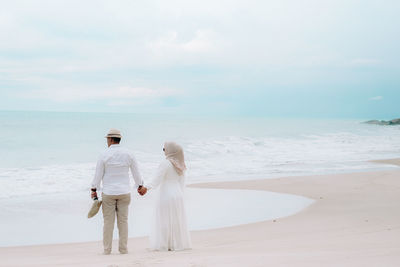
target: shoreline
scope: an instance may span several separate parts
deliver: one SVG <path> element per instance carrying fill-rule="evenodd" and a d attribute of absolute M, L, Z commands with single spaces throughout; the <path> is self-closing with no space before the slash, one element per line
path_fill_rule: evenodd
<path fill-rule="evenodd" d="M 400 170 L 389 171 L 365 172 L 341 174 L 306 176 L 246 181 L 193 184 L 189 187 L 206 188 L 263 190 L 304 196 L 316 200 L 313 204 L 293 215 L 279 219 L 229 227 L 192 232 L 193 249 L 181 252 L 152 252 L 147 250 L 148 244 L 147 237 L 133 238 L 129 240 L 129 255 L 114 254 L 110 256 L 102 256 L 102 242 L 93 242 L 13 247 L 0 247 L 1 266 L 126 266 L 267 266 L 399 266 L 400 260 Z M 400 165 L 400 159 L 392 159 L 378 162 L 380 163 Z"/>

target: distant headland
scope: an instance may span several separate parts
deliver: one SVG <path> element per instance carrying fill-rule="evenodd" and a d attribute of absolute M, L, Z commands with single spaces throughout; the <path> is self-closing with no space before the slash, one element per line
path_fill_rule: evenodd
<path fill-rule="evenodd" d="M 384 125 L 400 125 L 400 118 L 396 118 L 398 119 L 393 119 L 388 121 L 380 120 L 372 120 L 364 122 L 365 123 L 369 124 Z"/>

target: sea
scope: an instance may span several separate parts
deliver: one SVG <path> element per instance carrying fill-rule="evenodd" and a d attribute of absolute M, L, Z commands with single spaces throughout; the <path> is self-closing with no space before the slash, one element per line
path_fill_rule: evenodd
<path fill-rule="evenodd" d="M 102 237 L 102 216 L 98 215 L 88 220 L 87 213 L 93 203 L 89 196 L 89 190 L 98 156 L 107 147 L 105 136 L 110 128 L 120 129 L 123 136 L 121 144 L 132 151 L 138 162 L 140 171 L 146 181 L 151 179 L 164 156 L 162 149 L 165 141 L 175 141 L 183 146 L 188 170 L 186 176 L 186 184 L 207 182 L 247 180 L 322 174 L 396 169 L 398 166 L 373 163 L 369 160 L 396 158 L 400 157 L 400 126 L 384 126 L 364 124 L 363 120 L 263 118 L 226 116 L 200 117 L 185 115 L 156 115 L 101 113 L 72 113 L 52 112 L 0 111 L 0 247 L 76 242 L 99 241 Z M 192 188 L 188 187 L 185 194 L 185 202 L 190 230 L 202 230 L 251 223 L 268 220 L 275 220 L 295 214 L 313 204 L 315 200 L 302 196 L 263 191 Z M 145 236 L 149 234 L 156 194 L 151 192 L 142 197 L 133 192 L 129 215 L 129 237 Z"/>
<path fill-rule="evenodd" d="M 152 115 L 105 113 L 0 111 L 0 172 L 0 199 L 47 194 L 73 192 L 85 192 L 89 189 L 98 156 L 106 147 L 105 135 L 110 128 L 116 128 L 121 130 L 123 137 L 121 144 L 133 151 L 144 179 L 151 179 L 163 157 L 162 149 L 164 141 L 175 141 L 183 146 L 187 165 L 187 183 L 243 180 L 321 174 L 390 169 L 399 167 L 373 163 L 368 160 L 395 158 L 400 157 L 400 126 L 385 126 L 365 124 L 363 119 L 305 119 L 238 117 L 232 116 L 197 117 L 186 115 Z"/>

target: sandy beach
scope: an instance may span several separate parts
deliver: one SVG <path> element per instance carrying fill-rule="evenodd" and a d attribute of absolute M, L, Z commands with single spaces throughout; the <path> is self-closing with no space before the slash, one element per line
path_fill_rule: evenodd
<path fill-rule="evenodd" d="M 313 204 L 295 215 L 275 220 L 225 228 L 192 232 L 193 250 L 178 252 L 152 252 L 147 250 L 148 243 L 147 238 L 133 238 L 129 240 L 129 255 L 113 254 L 109 256 L 102 255 L 102 242 L 0 248 L 0 266 L 117 266 L 121 267 L 136 266 L 308 266 L 400 266 L 400 170 L 389 171 L 363 172 L 343 174 L 324 175 L 245 181 L 196 184 L 191 186 L 197 187 L 235 189 L 262 190 L 300 195 L 316 200 Z M 400 159 L 384 161 L 378 163 L 400 165 Z"/>
<path fill-rule="evenodd" d="M 292 1 L 214 1 L 60 1 L 36 0 L 32 1 L 2 1 L 0 13 L 0 141 L 0 267 L 317 267 L 400 267 L 400 108 L 399 48 L 400 1 Z M 150 249 L 174 249 L 182 251 L 154 251 Z M 94 206 L 96 214 L 92 217 L 90 211 Z"/>

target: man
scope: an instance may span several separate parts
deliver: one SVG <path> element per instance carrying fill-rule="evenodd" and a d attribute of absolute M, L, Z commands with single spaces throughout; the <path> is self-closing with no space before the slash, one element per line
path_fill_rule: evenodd
<path fill-rule="evenodd" d="M 108 147 L 99 157 L 96 167 L 95 176 L 92 183 L 91 196 L 93 198 L 97 196 L 97 191 L 100 187 L 100 183 L 102 183 L 102 209 L 104 221 L 103 236 L 104 254 L 109 255 L 112 249 L 113 229 L 114 229 L 115 217 L 117 217 L 117 223 L 119 234 L 119 252 L 122 254 L 128 254 L 127 244 L 128 236 L 128 212 L 131 199 L 131 190 L 130 186 L 129 169 L 131 172 L 137 188 L 141 192 L 143 181 L 138 169 L 137 163 L 133 155 L 126 149 L 122 148 L 119 144 L 122 136 L 119 130 L 115 129 L 111 129 L 106 136 Z"/>

